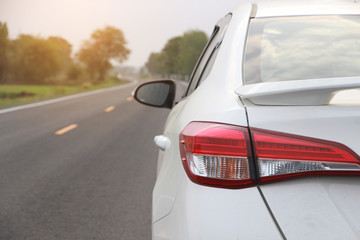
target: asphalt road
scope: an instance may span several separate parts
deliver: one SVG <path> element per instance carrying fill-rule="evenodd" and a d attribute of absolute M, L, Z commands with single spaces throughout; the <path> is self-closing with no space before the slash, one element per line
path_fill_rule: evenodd
<path fill-rule="evenodd" d="M 50 239 L 115 239 L 138 240 L 151 238 L 151 195 L 155 180 L 157 149 L 153 142 L 153 137 L 162 132 L 162 128 L 169 111 L 165 109 L 160 109 L 143 106 L 129 97 L 134 85 L 119 89 L 76 98 L 36 107 L 4 113 L 0 111 L 0 239 Z M 69 131 L 56 132 L 68 126 L 76 127 Z"/>

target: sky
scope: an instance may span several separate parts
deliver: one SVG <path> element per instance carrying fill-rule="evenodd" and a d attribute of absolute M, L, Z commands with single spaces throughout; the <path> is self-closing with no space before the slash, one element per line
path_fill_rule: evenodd
<path fill-rule="evenodd" d="M 92 32 L 108 25 L 113 26 L 122 30 L 128 43 L 127 47 L 132 51 L 129 59 L 122 65 L 138 67 L 143 66 L 151 52 L 159 52 L 170 38 L 181 35 L 187 30 L 201 30 L 210 35 L 217 20 L 226 15 L 229 11 L 243 2 L 244 0 L 123 0 L 0 0 L 0 21 L 7 23 L 10 39 L 15 39 L 20 34 L 29 34 L 46 38 L 50 36 L 60 36 L 67 40 L 73 47 L 73 53 L 77 51 L 85 40 L 89 39 Z"/>

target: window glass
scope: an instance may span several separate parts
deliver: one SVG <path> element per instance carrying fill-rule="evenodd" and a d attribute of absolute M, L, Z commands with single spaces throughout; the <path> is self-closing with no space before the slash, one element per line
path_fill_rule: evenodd
<path fill-rule="evenodd" d="M 360 16 L 314 16 L 312 17 L 290 17 L 259 19 L 252 19 L 250 26 L 246 50 L 245 63 L 245 83 L 248 84 L 260 82 L 267 82 L 310 79 L 330 78 L 360 76 Z"/>

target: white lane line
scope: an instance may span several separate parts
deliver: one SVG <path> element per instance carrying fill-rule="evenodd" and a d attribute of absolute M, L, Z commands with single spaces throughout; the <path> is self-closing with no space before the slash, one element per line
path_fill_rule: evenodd
<path fill-rule="evenodd" d="M 76 124 L 73 124 L 69 125 L 55 132 L 55 135 L 62 135 L 78 127 L 78 125 Z"/>
<path fill-rule="evenodd" d="M 16 111 L 33 108 L 41 106 L 59 102 L 78 98 L 91 95 L 102 93 L 110 91 L 113 91 L 136 85 L 138 84 L 138 80 L 122 85 L 104 89 L 100 89 L 82 93 L 57 98 L 49 100 L 42 101 L 40 102 L 23 105 L 14 107 L 7 108 L 0 110 L 0 114 L 3 114 Z"/>

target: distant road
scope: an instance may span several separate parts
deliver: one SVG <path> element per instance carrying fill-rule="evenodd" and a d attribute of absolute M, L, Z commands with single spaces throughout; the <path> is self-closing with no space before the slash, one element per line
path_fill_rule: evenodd
<path fill-rule="evenodd" d="M 77 240 L 82 239 L 111 239 L 138 240 L 151 238 L 151 194 L 155 179 L 157 150 L 152 137 L 162 133 L 162 128 L 169 111 L 144 106 L 134 101 L 130 95 L 135 86 L 131 84 L 119 89 L 74 98 L 14 111 L 0 110 L 0 239 L 45 239 Z"/>

